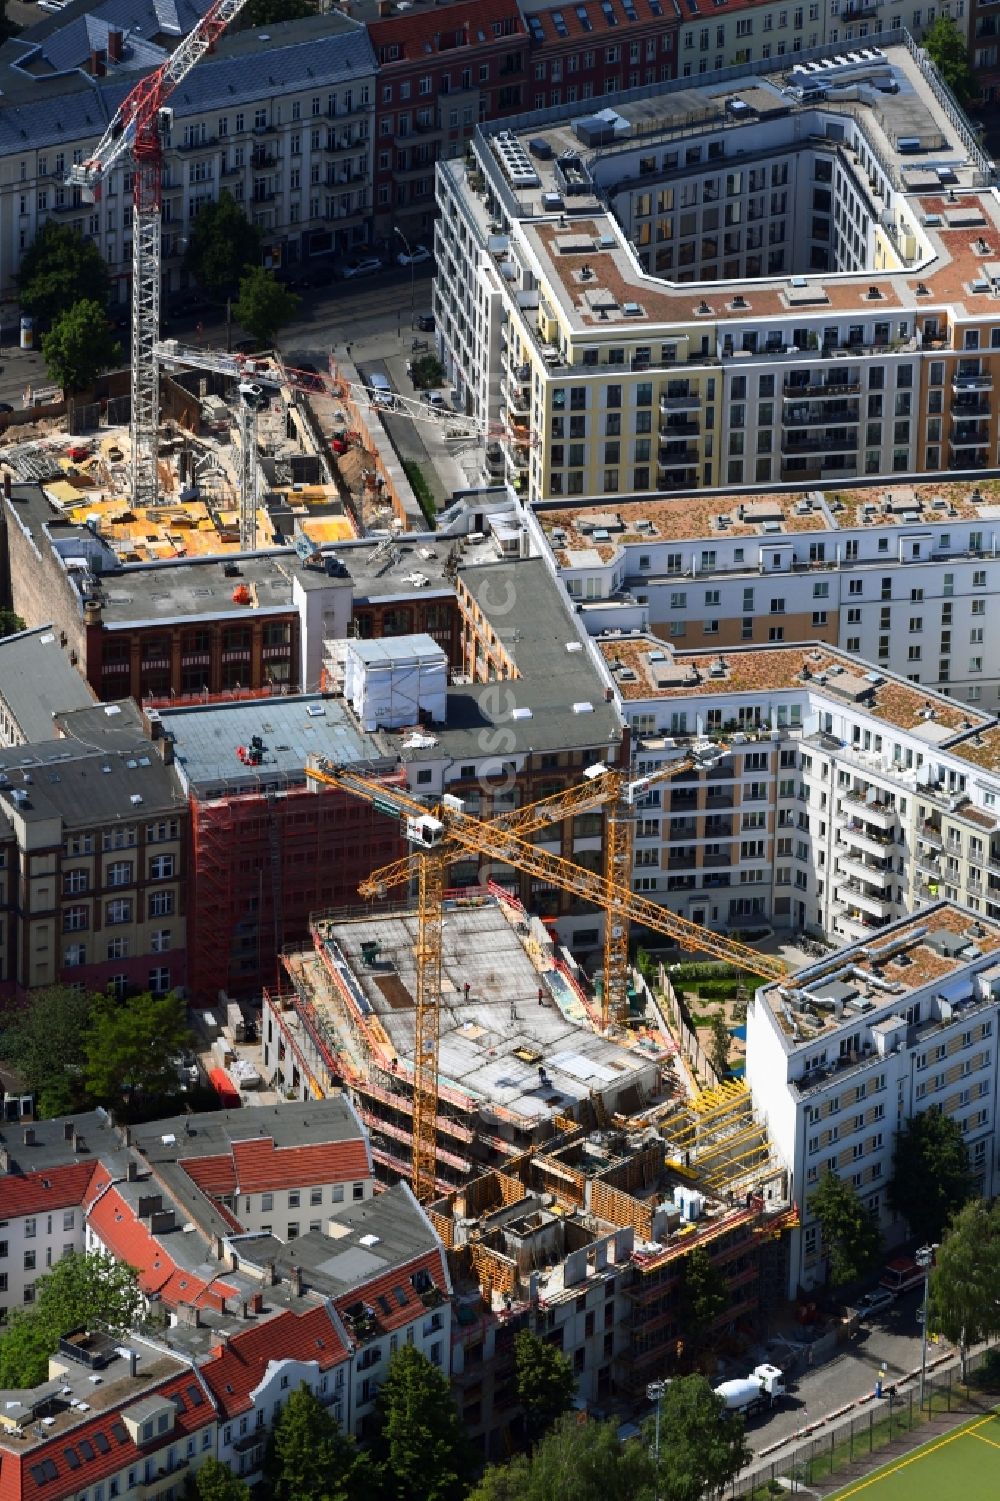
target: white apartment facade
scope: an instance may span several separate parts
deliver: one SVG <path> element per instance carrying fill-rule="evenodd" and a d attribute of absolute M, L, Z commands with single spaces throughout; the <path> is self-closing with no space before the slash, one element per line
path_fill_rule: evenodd
<path fill-rule="evenodd" d="M 747 1079 L 758 1115 L 766 1120 L 770 1139 L 789 1173 L 792 1197 L 799 1206 L 800 1225 L 792 1234 L 787 1295 L 823 1283 L 827 1265 L 821 1230 L 810 1207 L 810 1194 L 828 1169 L 849 1180 L 878 1222 L 889 1244 L 906 1238 L 905 1221 L 894 1216 L 887 1203 L 894 1137 L 912 1116 L 934 1105 L 960 1124 L 980 1192 L 988 1198 L 996 1193 L 998 1167 L 994 1135 L 997 1086 L 997 1031 L 1000 1020 L 1000 927 L 943 901 L 887 929 L 876 941 L 846 948 L 790 978 L 787 984 L 762 987 L 749 1007 L 747 1022 Z"/>
<path fill-rule="evenodd" d="M 930 481 L 779 493 L 735 492 L 670 499 L 611 499 L 588 506 L 551 505 L 524 515 L 537 548 L 553 557 L 562 584 L 579 607 L 588 630 L 650 628 L 681 651 L 822 640 L 910 682 L 935 688 L 980 710 L 994 711 L 1000 704 L 1000 677 L 987 645 L 987 603 L 999 588 L 1000 489 L 994 481 Z"/>

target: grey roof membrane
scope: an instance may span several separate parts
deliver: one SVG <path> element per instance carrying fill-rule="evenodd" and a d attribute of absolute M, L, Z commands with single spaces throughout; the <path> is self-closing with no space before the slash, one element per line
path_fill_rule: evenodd
<path fill-rule="evenodd" d="M 24 631 L 0 640 L 0 695 L 27 742 L 41 742 L 54 738 L 53 715 L 60 711 L 84 708 L 93 704 L 93 696 L 79 671 L 72 665 L 66 652 L 60 647 L 58 635 L 50 625 Z"/>

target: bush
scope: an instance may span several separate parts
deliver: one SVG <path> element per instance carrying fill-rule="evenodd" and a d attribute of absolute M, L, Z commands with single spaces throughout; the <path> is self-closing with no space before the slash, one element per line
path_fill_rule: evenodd
<path fill-rule="evenodd" d="M 419 504 L 430 527 L 435 527 L 436 511 L 436 504 L 432 493 L 421 468 L 414 460 L 403 460 L 403 469 Z"/>

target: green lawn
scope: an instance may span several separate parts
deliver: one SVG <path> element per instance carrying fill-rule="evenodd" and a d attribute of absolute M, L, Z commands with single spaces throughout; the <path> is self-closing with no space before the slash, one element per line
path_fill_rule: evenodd
<path fill-rule="evenodd" d="M 1000 1416 L 992 1414 L 973 1419 L 951 1433 L 930 1441 L 909 1454 L 896 1459 L 864 1478 L 854 1480 L 831 1497 L 829 1501 L 847 1501 L 850 1497 L 864 1501 L 953 1501 L 996 1501 L 1000 1494 Z"/>

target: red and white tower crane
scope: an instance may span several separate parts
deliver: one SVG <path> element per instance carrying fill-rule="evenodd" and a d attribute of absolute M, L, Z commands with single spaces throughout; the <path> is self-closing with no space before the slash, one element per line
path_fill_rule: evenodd
<path fill-rule="evenodd" d="M 174 91 L 242 10 L 247 0 L 216 0 L 163 64 L 134 87 L 120 105 L 92 156 L 70 169 L 69 182 L 92 201 L 98 201 L 104 181 L 124 160 L 133 163 L 133 229 L 131 408 L 131 478 L 133 506 L 150 507 L 159 502 L 157 463 L 159 399 L 158 362 L 156 352 L 160 318 L 163 137 L 169 130 L 173 113 L 166 107 Z"/>

